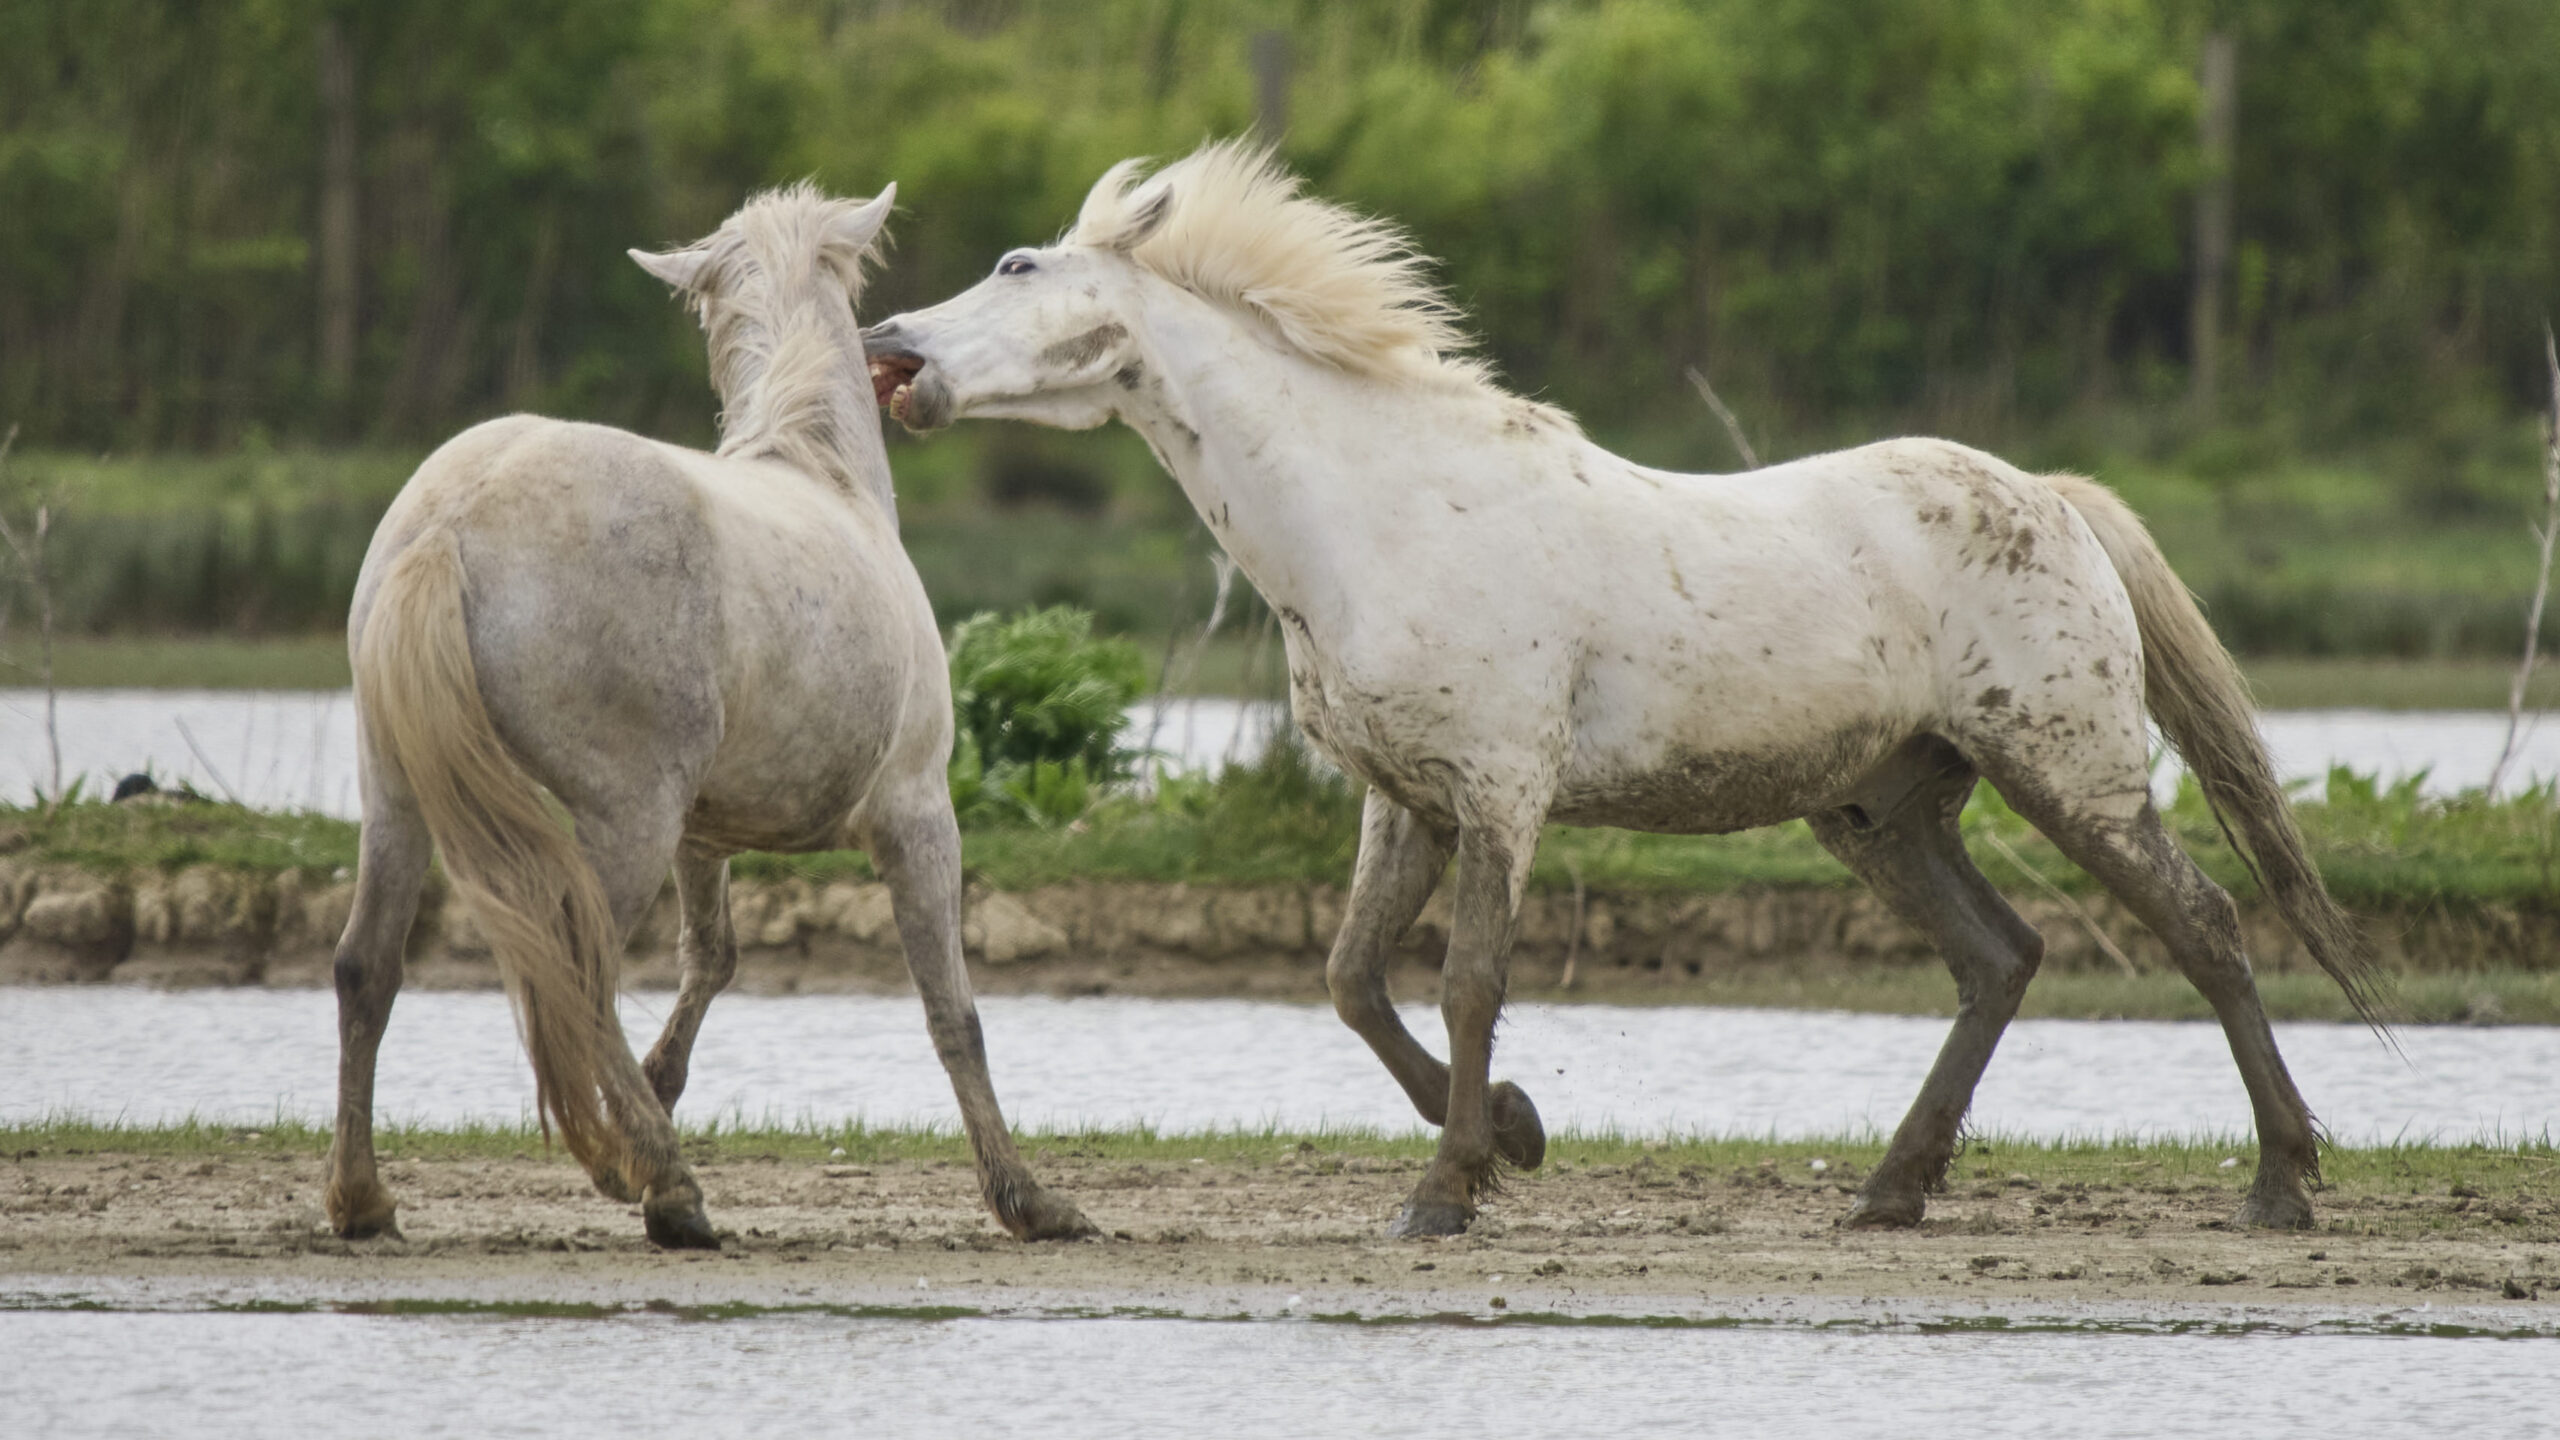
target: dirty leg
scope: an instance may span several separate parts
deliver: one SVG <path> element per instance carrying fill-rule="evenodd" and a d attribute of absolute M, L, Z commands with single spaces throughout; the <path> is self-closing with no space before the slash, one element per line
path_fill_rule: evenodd
<path fill-rule="evenodd" d="M 958 833 L 940 771 L 908 803 L 876 825 L 870 838 L 871 855 L 888 887 L 909 968 L 925 1008 L 929 1033 L 953 1087 L 976 1161 L 984 1201 L 1007 1231 L 1024 1240 L 1085 1238 L 1099 1232 L 1074 1204 L 1039 1185 L 1022 1159 L 1002 1115 L 989 1075 L 982 1029 L 975 1007 L 960 941 L 960 854 Z"/>
<path fill-rule="evenodd" d="M 1853 1201 L 1847 1224 L 1865 1226 L 1911 1226 L 1923 1219 L 1927 1193 L 1940 1188 L 1975 1088 L 2043 955 L 2043 942 L 1969 860 L 1956 822 L 1976 777 L 1951 748 L 1938 745 L 1900 756 L 1905 784 L 1888 785 L 1878 804 L 1824 812 L 1808 818 L 1819 841 L 1872 888 L 1894 913 L 1928 938 L 1958 983 L 1958 1014 L 1914 1104 L 1897 1129 L 1885 1155 Z"/>
<path fill-rule="evenodd" d="M 600 987 L 601 1018 L 607 1038 L 601 1049 L 602 1096 L 607 1118 L 623 1138 L 623 1166 L 600 1165 L 589 1173 L 598 1190 L 610 1198 L 641 1203 L 646 1237 L 661 1247 L 715 1249 L 721 1244 L 708 1219 L 701 1190 L 681 1152 L 671 1119 L 623 1037 L 615 1007 L 617 984 Z M 668 803 L 638 814 L 603 815 L 573 811 L 580 844 L 602 884 L 612 912 L 617 951 L 663 883 L 678 845 L 681 805 Z"/>
<path fill-rule="evenodd" d="M 1370 1046 L 1428 1124 L 1442 1125 L 1448 1112 L 1450 1071 L 1412 1036 L 1392 1006 L 1384 973 L 1395 945 L 1430 898 L 1454 847 L 1452 839 L 1372 789 L 1364 803 L 1363 830 L 1350 897 L 1328 961 L 1327 982 L 1338 1016 Z M 1546 1139 L 1537 1110 L 1519 1086 L 1504 1080 L 1491 1088 L 1495 1146 L 1504 1159 L 1522 1169 L 1534 1169 L 1542 1162 Z"/>
<path fill-rule="evenodd" d="M 356 896 L 333 961 L 341 1046 L 338 1107 L 324 1193 L 325 1208 L 334 1232 L 351 1240 L 398 1234 L 395 1200 L 379 1178 L 373 1146 L 372 1111 L 378 1050 L 402 977 L 405 946 L 433 849 L 424 823 L 406 793 L 378 780 L 369 761 L 364 767 L 365 803 Z"/>
<path fill-rule="evenodd" d="M 1494 1029 L 1504 997 L 1508 951 L 1515 930 L 1519 895 L 1537 830 L 1533 823 L 1522 837 L 1494 834 L 1482 827 L 1462 828 L 1458 846 L 1456 913 L 1443 974 L 1443 1012 L 1451 1052 L 1446 1115 L 1437 1153 L 1388 1233 L 1396 1239 L 1461 1234 L 1475 1216 L 1475 1200 L 1494 1176 L 1497 1157 L 1489 1078 Z"/>
<path fill-rule="evenodd" d="M 688 1081 L 690 1055 L 709 1004 L 732 980 L 738 961 L 728 902 L 728 859 L 687 845 L 679 849 L 675 863 L 681 918 L 678 946 L 680 985 L 677 1001 L 662 1032 L 641 1066 L 656 1098 L 670 1116 Z"/>
<path fill-rule="evenodd" d="M 2318 1177 L 2317 1141 L 2309 1109 L 2288 1073 L 2263 1009 L 2241 939 L 2236 908 L 2226 893 L 2200 871 L 2167 832 L 2146 795 L 2137 813 L 2125 821 L 2035 812 L 2019 806 L 2072 860 L 2099 880 L 2162 940 L 2179 968 L 2213 1006 L 2249 1095 L 2260 1145 L 2259 1162 L 2250 1192 L 2234 1219 L 2245 1225 L 2290 1229 L 2307 1228 L 2314 1222 L 2308 1183 Z"/>

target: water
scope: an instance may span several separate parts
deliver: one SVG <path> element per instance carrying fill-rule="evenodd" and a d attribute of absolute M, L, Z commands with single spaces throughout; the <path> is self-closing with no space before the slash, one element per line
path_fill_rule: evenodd
<path fill-rule="evenodd" d="M 1551 1128 L 1662 1134 L 1829 1136 L 1891 1130 L 1915 1093 L 1947 1026 L 1935 1018 L 1713 1008 L 1519 1004 L 1508 1010 L 1495 1071 L 1523 1082 Z M 998 1092 L 1016 1123 L 1047 1130 L 1149 1124 L 1173 1133 L 1246 1127 L 1420 1129 L 1418 1120 L 1378 1063 L 1326 1007 L 1257 1001 L 993 997 L 981 1001 Z M 286 1117 L 326 1124 L 334 1113 L 335 998 L 312 990 L 166 992 L 124 987 L 0 988 L 0 1123 L 59 1116 L 153 1124 L 188 1117 L 248 1125 Z M 954 1126 L 957 1112 L 912 997 L 735 995 L 717 1001 L 703 1030 L 679 1119 Z M 2305 1023 L 2276 1027 L 2295 1076 L 2323 1120 L 2345 1144 L 2543 1135 L 2560 1127 L 2560 1027 L 2408 1028 L 2403 1060 L 2357 1026 Z M 2245 1096 L 2218 1028 L 2207 1023 L 2031 1020 L 2012 1024 L 1972 1112 L 1980 1128 L 2024 1137 L 2242 1135 L 2250 1126 Z M 433 1127 L 530 1118 L 532 1087 L 501 995 L 418 991 L 400 999 L 382 1050 L 377 1112 L 386 1122 Z M 626 996 L 623 1016 L 638 1048 L 649 1043 L 671 995 Z M 1406 1022 L 1429 1043 L 1442 1035 L 1437 1010 L 1408 1007 Z"/>
<path fill-rule="evenodd" d="M 213 1440 L 335 1429 L 384 1437 L 645 1434 L 711 1439 L 813 1434 L 952 1435 L 1486 1436 L 1703 1435 L 2188 1437 L 2208 1434 L 2498 1437 L 2547 1434 L 2560 1350 L 2533 1314 L 2195 1312 L 2163 1322 L 2068 1310 L 2002 1328 L 1985 1315 L 1895 1315 L 1877 1306 L 1711 1308 L 1649 1326 L 1542 1323 L 1332 1323 L 1271 1313 L 1240 1321 L 1130 1315 L 924 1314 L 820 1303 L 719 1312 L 567 1305 L 537 1319 L 491 1305 L 409 1315 L 382 1303 L 246 1309 L 236 1296 L 162 1286 L 155 1292 L 24 1289 L 0 1295 L 0 1400 L 15 1434 L 56 1437 L 182 1434 Z M 2464 1319 L 2493 1333 L 2524 1324 L 2526 1338 L 2461 1338 Z"/>
<path fill-rule="evenodd" d="M 316 811 L 353 820 L 359 815 L 353 706 L 347 692 L 76 690 L 60 696 L 65 777 L 85 777 L 92 793 L 105 793 L 121 775 L 148 768 L 165 784 L 190 783 L 208 795 L 231 796 L 256 808 Z M 2267 713 L 2261 720 L 2280 773 L 2289 779 L 2320 779 L 2334 763 L 2390 779 L 2425 772 L 2427 791 L 2442 794 L 2485 784 L 2505 734 L 2503 713 L 2330 710 Z M 1160 720 L 1151 703 L 1132 707 L 1128 744 L 1153 744 L 1167 770 L 1204 770 L 1254 758 L 1283 716 L 1276 706 L 1221 697 L 1166 701 Z M 45 781 L 48 762 L 41 691 L 0 690 L 0 792 L 23 797 Z M 2506 785 L 2511 789 L 2560 774 L 2560 724 L 2531 730 Z M 2175 784 L 2175 765 L 2164 765 L 2157 780 L 2164 793 Z"/>

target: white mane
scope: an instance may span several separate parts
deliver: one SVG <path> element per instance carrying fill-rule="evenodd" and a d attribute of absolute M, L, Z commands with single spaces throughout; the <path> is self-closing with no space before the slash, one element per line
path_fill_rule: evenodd
<path fill-rule="evenodd" d="M 1209 143 L 1149 176 L 1143 159 L 1124 160 L 1107 171 L 1088 196 L 1065 242 L 1122 250 L 1154 273 L 1200 296 L 1244 309 L 1300 354 L 1358 373 L 1386 378 L 1436 380 L 1496 391 L 1485 364 L 1456 354 L 1472 345 L 1458 313 L 1426 272 L 1428 263 L 1398 226 L 1301 193 L 1301 182 L 1278 165 L 1268 147 L 1239 139 Z M 1170 204 L 1163 222 L 1132 246 L 1126 242 L 1155 208 Z"/>
<path fill-rule="evenodd" d="M 879 239 L 857 246 L 845 243 L 832 224 L 863 202 L 829 197 L 806 181 L 754 196 L 698 248 L 706 253 L 698 288 L 689 295 L 707 333 L 711 377 L 723 404 L 721 456 L 771 456 L 810 473 L 846 480 L 834 412 L 845 402 L 846 337 L 854 333 L 850 308 L 860 297 L 868 265 L 878 259 Z M 809 290 L 797 283 L 810 275 L 835 282 Z M 827 308 L 842 304 L 845 314 L 832 317 Z"/>

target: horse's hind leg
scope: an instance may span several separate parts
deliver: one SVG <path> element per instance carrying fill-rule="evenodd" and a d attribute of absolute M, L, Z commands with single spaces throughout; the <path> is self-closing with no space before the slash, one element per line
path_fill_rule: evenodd
<path fill-rule="evenodd" d="M 1861 1188 L 1848 1215 L 1850 1225 L 1915 1225 L 1923 1218 L 1927 1193 L 1940 1187 L 1977 1084 L 2041 960 L 2044 942 L 1973 865 L 1962 843 L 1958 819 L 1977 777 L 1950 745 L 1930 739 L 1904 749 L 1866 787 L 1874 801 L 1808 817 L 1817 839 L 1874 890 L 1893 912 L 1932 942 L 1958 983 L 1958 1013 L 1918 1097 L 1895 1133 L 1885 1156 Z"/>
<path fill-rule="evenodd" d="M 670 1115 L 687 1084 L 690 1054 L 710 1002 L 735 976 L 737 952 L 728 904 L 728 858 L 685 845 L 679 849 L 675 865 L 682 920 L 678 943 L 680 989 L 674 1010 L 641 1067 L 655 1095 Z"/>
<path fill-rule="evenodd" d="M 1455 847 L 1454 840 L 1371 788 L 1364 803 L 1363 829 L 1352 888 L 1328 962 L 1327 981 L 1338 1016 L 1368 1044 L 1430 1125 L 1442 1125 L 1447 1117 L 1450 1069 L 1415 1040 L 1393 1008 L 1384 973 L 1394 946 L 1428 901 Z M 1496 1148 L 1508 1162 L 1532 1170 L 1542 1162 L 1546 1138 L 1535 1106 L 1517 1085 L 1503 1080 L 1490 1091 Z"/>
<path fill-rule="evenodd" d="M 2235 1219 L 2246 1225 L 2306 1229 L 2314 1218 L 2306 1182 L 2318 1175 L 2317 1143 L 2310 1114 L 2284 1063 L 2263 1009 L 2241 938 L 2236 908 L 2227 893 L 2205 876 L 2168 833 L 2144 789 L 2136 806 L 2120 795 L 2114 804 L 2076 807 L 2029 783 L 2002 793 L 2074 862 L 2095 877 L 2163 941 L 2178 967 L 2214 1007 L 2249 1095 L 2261 1148 L 2253 1186 Z"/>
<path fill-rule="evenodd" d="M 953 1087 L 976 1160 L 983 1198 L 1001 1224 L 1018 1239 L 1080 1239 L 1098 1232 L 1075 1205 L 1038 1184 L 1023 1161 L 1003 1118 L 989 1075 L 983 1032 L 974 1004 L 960 939 L 961 870 L 959 834 L 939 766 L 902 795 L 888 799 L 866 827 L 869 851 L 891 893 L 893 909 L 910 972 L 924 1006 L 929 1034 Z"/>
<path fill-rule="evenodd" d="M 373 1147 L 372 1114 L 378 1048 L 402 978 L 405 945 L 432 853 L 432 842 L 412 798 L 370 760 L 363 762 L 365 803 L 356 891 L 350 917 L 334 954 L 333 975 L 338 1000 L 341 1049 L 338 1109 L 325 1186 L 325 1207 L 334 1231 L 350 1239 L 398 1234 L 395 1200 L 379 1179 Z"/>
<path fill-rule="evenodd" d="M 718 1248 L 719 1241 L 708 1220 L 699 1187 L 682 1157 L 671 1119 L 621 1035 L 612 988 L 600 995 L 609 1038 L 601 1057 L 602 1092 L 607 1117 L 624 1138 L 629 1170 L 619 1175 L 606 1170 L 590 1174 L 600 1192 L 615 1200 L 640 1200 L 648 1239 L 666 1248 Z M 627 937 L 664 882 L 681 831 L 681 803 L 669 798 L 638 801 L 610 814 L 586 806 L 572 808 L 579 842 L 610 903 L 617 944 Z"/>

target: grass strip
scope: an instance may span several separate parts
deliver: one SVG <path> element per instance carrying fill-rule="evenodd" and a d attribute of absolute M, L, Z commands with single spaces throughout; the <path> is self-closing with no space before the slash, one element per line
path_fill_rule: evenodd
<path fill-rule="evenodd" d="M 2200 1136 L 2170 1140 L 2086 1139 L 2038 1140 L 1993 1133 L 1969 1138 L 1950 1173 L 1951 1184 L 2107 1184 L 2240 1190 L 2250 1179 L 2256 1147 L 2246 1136 Z M 1246 1127 L 1191 1135 L 1138 1129 L 1017 1132 L 1022 1145 L 1040 1164 L 1068 1160 L 1154 1165 L 1213 1164 L 1248 1167 L 1355 1159 L 1423 1164 L 1434 1151 L 1432 1136 L 1357 1129 L 1290 1130 Z M 2528 1136 L 2484 1136 L 2470 1143 L 2329 1148 L 2323 1157 L 2325 1183 L 2344 1194 L 2546 1193 L 2560 1185 L 2560 1144 L 2547 1132 Z M 1800 1139 L 1700 1136 L 1643 1137 L 1618 1133 L 1565 1131 L 1550 1137 L 1548 1166 L 1555 1171 L 1603 1166 L 1756 1173 L 1788 1183 L 1817 1183 L 1833 1169 L 1865 1174 L 1883 1156 L 1884 1137 L 1877 1135 Z M 252 1127 L 191 1121 L 152 1127 L 60 1119 L 0 1127 L 0 1152 L 13 1160 L 76 1155 L 187 1157 L 324 1157 L 330 1131 L 293 1119 Z M 688 1158 L 697 1163 L 971 1164 L 968 1142 L 955 1131 L 752 1121 L 734 1118 L 679 1126 Z M 573 1164 L 529 1125 L 481 1125 L 450 1129 L 376 1128 L 377 1152 L 386 1161 L 533 1160 Z"/>
<path fill-rule="evenodd" d="M 1209 778 L 1175 777 L 1150 795 L 1107 794 L 1071 825 L 976 825 L 964 834 L 964 860 L 974 881 L 1004 891 L 1094 879 L 1241 885 L 1347 882 L 1358 836 L 1359 793 L 1346 781 L 1312 771 L 1295 746 L 1278 746 L 1263 764 Z M 2340 770 L 2298 807 L 2314 858 L 2343 903 L 2381 912 L 2560 906 L 2560 811 L 2548 786 L 2507 798 L 2423 795 L 2415 778 L 2390 785 Z M 359 830 L 349 822 L 210 804 L 147 808 L 83 802 L 56 811 L 0 806 L 0 853 L 111 874 L 209 864 L 247 871 L 352 871 Z M 1530 883 L 1550 891 L 1713 892 L 1752 886 L 1850 887 L 1855 881 L 1797 822 L 1726 836 L 1671 836 L 1550 826 Z M 1993 883 L 2023 893 L 2036 889 L 2019 867 L 2070 893 L 2093 894 L 2096 885 L 1985 786 L 1964 814 L 1968 834 L 1998 836 L 2013 854 L 1978 847 Z M 2190 782 L 2165 815 L 2186 849 L 2225 887 L 2245 897 L 2255 884 Z M 868 858 L 855 851 L 741 856 L 732 870 L 748 879 L 870 879 Z"/>

